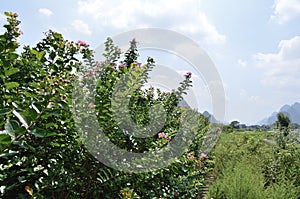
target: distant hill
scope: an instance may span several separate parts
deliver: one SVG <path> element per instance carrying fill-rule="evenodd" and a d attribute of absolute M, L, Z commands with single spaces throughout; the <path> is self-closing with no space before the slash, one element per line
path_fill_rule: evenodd
<path fill-rule="evenodd" d="M 203 113 L 204 117 L 209 118 L 210 123 L 219 123 L 221 122 L 217 121 L 215 117 L 207 111 L 204 111 Z"/>
<path fill-rule="evenodd" d="M 286 115 L 291 119 L 291 123 L 296 123 L 300 125 L 300 103 L 297 102 L 292 105 L 285 105 L 280 108 L 278 112 L 273 112 L 272 115 L 266 118 L 259 122 L 259 125 L 269 125 L 275 123 L 277 119 L 277 114 L 280 112 L 284 113 Z"/>
<path fill-rule="evenodd" d="M 207 111 L 204 111 L 202 114 L 205 116 L 203 117 L 209 118 L 210 123 L 220 123 L 214 116 Z M 179 107 L 189 107 L 188 103 L 184 100 L 180 100 L 178 104 Z"/>

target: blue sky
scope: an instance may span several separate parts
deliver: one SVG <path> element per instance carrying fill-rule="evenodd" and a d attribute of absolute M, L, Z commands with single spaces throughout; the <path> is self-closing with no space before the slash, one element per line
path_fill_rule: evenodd
<path fill-rule="evenodd" d="M 84 40 L 90 44 L 92 48 L 96 48 L 109 36 L 113 36 L 122 32 L 138 28 L 149 27 L 163 28 L 179 32 L 194 40 L 204 49 L 214 62 L 222 79 L 225 90 L 226 100 L 226 121 L 238 120 L 247 124 L 253 124 L 276 111 L 284 104 L 291 104 L 300 100 L 300 0 L 225 0 L 187 0 L 183 1 L 165 0 L 116 0 L 112 1 L 104 0 L 67 0 L 63 1 L 47 0 L 40 1 L 36 0 L 26 1 L 9 0 L 0 2 L 0 21 L 3 25 L 5 21 L 3 11 L 12 11 L 18 13 L 22 22 L 21 27 L 24 33 L 20 39 L 21 44 L 28 44 L 33 45 L 43 37 L 43 32 L 51 29 L 62 33 L 67 39 L 76 41 L 80 39 Z M 200 109 L 210 109 L 210 105 L 203 105 Z M 189 68 L 182 68 L 182 72 Z M 209 104 L 209 98 L 205 102 Z M 4 31 L 0 27 L 0 32 Z"/>

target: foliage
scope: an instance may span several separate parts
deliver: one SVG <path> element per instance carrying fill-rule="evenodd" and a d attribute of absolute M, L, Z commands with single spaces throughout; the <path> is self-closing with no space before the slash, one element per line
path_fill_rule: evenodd
<path fill-rule="evenodd" d="M 73 111 L 73 83 L 81 83 L 76 80 L 81 78 L 83 83 L 88 82 L 95 78 L 99 78 L 95 89 L 97 94 L 94 100 L 96 104 L 89 104 L 88 109 L 97 111 L 97 119 L 106 136 L 120 148 L 139 153 L 165 146 L 175 137 L 184 115 L 188 111 L 176 106 L 184 94 L 191 85 L 190 74 L 186 76 L 178 89 L 167 93 L 152 88 L 143 89 L 148 73 L 155 65 L 154 59 L 149 58 L 144 65 L 137 62 L 138 56 L 136 43 L 133 39 L 130 49 L 125 53 L 125 59 L 119 63 L 122 54 L 109 38 L 105 44 L 104 62 L 96 62 L 88 45 L 84 41 L 70 42 L 64 39 L 61 34 L 51 31 L 45 33 L 45 38 L 34 47 L 25 46 L 22 53 L 16 53 L 19 46 L 17 40 L 21 33 L 18 27 L 17 13 L 6 13 L 8 24 L 4 25 L 6 32 L 0 36 L 0 148 L 0 197 L 5 198 L 173 198 L 194 198 L 200 193 L 200 188 L 204 181 L 203 177 L 209 168 L 205 166 L 206 159 L 199 157 L 199 147 L 208 127 L 208 121 L 200 114 L 196 125 L 188 128 L 197 136 L 190 148 L 174 162 L 166 167 L 159 170 L 142 173 L 128 173 L 107 167 L 92 156 L 83 144 L 83 139 L 76 133 L 81 130 L 76 127 Z M 127 111 L 135 123 L 141 126 L 149 125 L 149 117 L 151 107 L 160 104 L 166 111 L 165 124 L 162 129 L 165 136 L 155 135 L 146 139 L 134 139 L 126 133 L 129 129 L 122 129 L 122 124 L 118 124 L 114 119 L 113 97 L 123 92 L 115 92 L 115 88 L 124 76 L 134 79 L 128 84 L 134 88 L 129 102 L 129 106 L 121 107 L 120 111 Z M 87 113 L 78 113 L 80 118 L 87 119 L 86 124 L 89 124 Z"/>
<path fill-rule="evenodd" d="M 238 199 L 242 198 L 249 199 L 265 198 L 264 187 L 264 178 L 260 171 L 254 166 L 253 162 L 249 162 L 248 160 L 242 159 L 232 167 L 226 167 L 222 174 L 222 177 L 211 186 L 209 192 L 209 198 L 228 199 Z"/>
<path fill-rule="evenodd" d="M 299 198 L 300 194 L 298 191 L 300 186 L 299 175 L 300 168 L 299 145 L 295 140 L 291 133 L 286 137 L 280 133 L 256 132 L 235 132 L 237 133 L 222 134 L 220 139 L 213 153 L 215 158 L 215 166 L 213 174 L 217 179 L 215 183 L 210 187 L 209 192 L 211 198 L 235 198 L 238 194 L 242 194 L 255 192 L 258 194 L 257 198 Z M 283 149 L 276 141 L 276 137 L 279 135 L 285 138 L 284 142 L 286 147 Z M 250 195 L 241 197 L 239 198 L 255 198 Z M 244 176 L 243 179 L 239 177 Z"/>
<path fill-rule="evenodd" d="M 284 114 L 284 113 L 281 112 L 277 114 L 277 119 L 276 124 L 280 131 L 282 131 L 284 136 L 287 136 L 289 131 L 288 127 L 289 128 L 291 122 L 289 117 Z"/>

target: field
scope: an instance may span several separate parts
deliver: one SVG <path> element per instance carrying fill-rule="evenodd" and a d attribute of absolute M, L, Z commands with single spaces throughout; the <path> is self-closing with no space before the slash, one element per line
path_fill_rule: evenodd
<path fill-rule="evenodd" d="M 214 151 L 215 165 L 212 174 L 215 180 L 209 188 L 208 198 L 226 198 L 230 199 L 249 198 L 268 198 L 277 199 L 292 198 L 296 199 L 300 197 L 299 187 L 300 185 L 300 146 L 298 142 L 282 140 L 282 145 L 278 146 L 278 139 L 281 137 L 275 133 L 263 132 L 233 132 L 231 133 L 222 135 Z"/>

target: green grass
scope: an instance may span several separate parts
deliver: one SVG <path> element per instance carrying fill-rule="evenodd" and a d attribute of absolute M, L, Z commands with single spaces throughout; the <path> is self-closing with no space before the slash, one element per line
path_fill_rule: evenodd
<path fill-rule="evenodd" d="M 300 150 L 299 143 L 287 141 L 284 149 L 279 147 L 275 142 L 276 138 L 275 133 L 263 132 L 232 132 L 234 133 L 222 134 L 213 153 L 215 157 L 215 162 L 213 174 L 217 180 L 209 187 L 209 198 L 220 199 L 239 199 L 244 198 L 254 199 L 267 198 L 272 199 L 283 198 L 296 199 L 300 198 Z"/>

